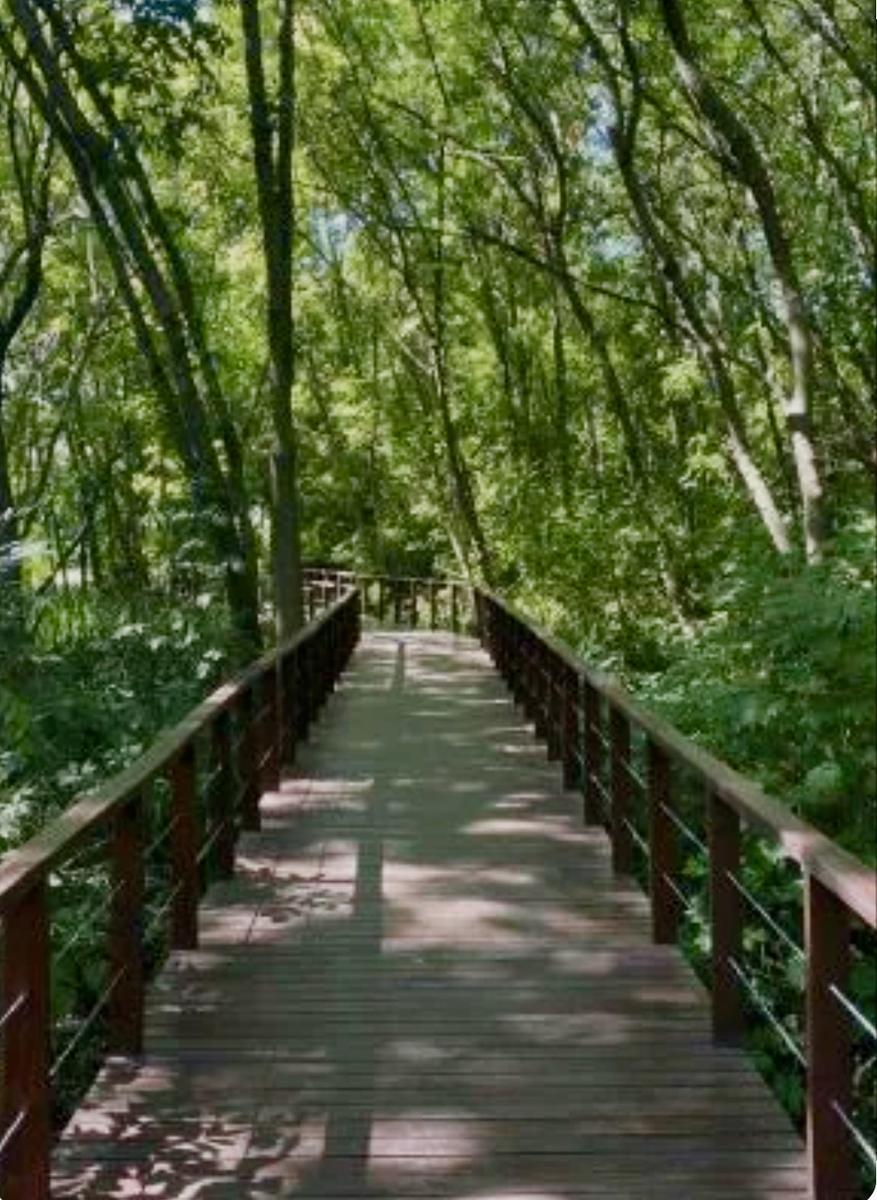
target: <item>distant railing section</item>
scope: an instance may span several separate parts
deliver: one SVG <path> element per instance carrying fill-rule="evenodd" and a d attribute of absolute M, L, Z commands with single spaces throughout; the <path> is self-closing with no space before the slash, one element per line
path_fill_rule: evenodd
<path fill-rule="evenodd" d="M 837 1200 L 870 1194 L 861 1188 L 857 1160 L 875 1166 L 874 1145 L 861 1123 L 870 1123 L 877 1032 L 873 1019 L 851 998 L 851 972 L 861 967 L 875 971 L 874 932 L 877 921 L 877 883 L 874 872 L 727 765 L 708 754 L 634 700 L 617 682 L 584 664 L 567 647 L 538 628 L 498 596 L 479 589 L 477 599 L 482 640 L 518 702 L 547 743 L 549 757 L 562 762 L 565 784 L 582 792 L 584 822 L 604 825 L 610 836 L 614 871 L 644 876 L 650 894 L 653 941 L 675 942 L 694 902 L 691 878 L 681 876 L 682 865 L 705 878 L 713 1030 L 716 1041 L 732 1043 L 743 1041 L 747 1011 L 758 1010 L 805 1074 L 806 1128 L 813 1200 Z M 749 846 L 767 839 L 796 870 L 797 921 L 776 920 L 766 897 L 755 895 L 744 874 Z M 803 1039 L 782 1013 L 774 1013 L 747 970 L 747 952 L 773 938 L 781 971 L 801 977 L 804 995 Z M 856 1112 L 864 1093 L 864 1117 Z"/>
<path fill-rule="evenodd" d="M 346 588 L 356 586 L 361 592 L 363 617 L 376 621 L 378 625 L 406 628 L 442 629 L 472 634 L 476 632 L 477 611 L 473 586 L 463 580 L 426 577 L 401 577 L 322 568 L 309 568 L 304 571 L 304 597 L 306 610 L 311 617 L 328 603 L 340 596 Z"/>
<path fill-rule="evenodd" d="M 0 1115 L 0 1196 L 5 1200 L 48 1200 L 52 1128 L 63 1071 L 100 1024 L 103 1053 L 137 1056 L 143 1048 L 144 984 L 168 948 L 191 949 L 198 945 L 198 905 L 207 881 L 233 875 L 238 832 L 259 829 L 259 797 L 278 785 L 281 768 L 293 762 L 296 742 L 304 737 L 347 662 L 360 633 L 360 595 L 349 587 L 291 641 L 263 656 L 236 680 L 221 687 L 127 769 L 64 812 L 61 817 L 0 863 L 0 916 L 3 936 L 0 1029 L 2 1040 L 2 1111 Z M 53 1012 L 53 969 L 81 950 L 82 929 L 75 929 L 63 945 L 52 945 L 58 918 L 50 901 L 66 871 L 85 872 L 100 893 L 92 917 L 106 929 L 101 976 L 87 1009 L 74 1014 Z"/>

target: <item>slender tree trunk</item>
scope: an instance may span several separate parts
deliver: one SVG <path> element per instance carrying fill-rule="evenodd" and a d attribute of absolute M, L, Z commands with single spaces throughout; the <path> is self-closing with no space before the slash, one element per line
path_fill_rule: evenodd
<path fill-rule="evenodd" d="M 748 189 L 758 211 L 770 258 L 781 289 L 793 382 L 786 404 L 786 419 L 802 504 L 805 548 L 809 562 L 821 559 L 827 532 L 825 502 L 812 431 L 810 414 L 812 382 L 813 340 L 788 236 L 781 216 L 768 166 L 747 126 L 723 98 L 704 72 L 687 28 L 681 0 L 660 0 L 659 7 L 674 51 L 678 73 L 691 102 L 715 139 L 717 154 L 741 185 Z"/>
<path fill-rule="evenodd" d="M 274 116 L 268 96 L 258 0 L 240 0 L 241 25 L 244 39 L 252 146 L 267 284 L 267 329 L 271 363 L 271 408 L 275 439 L 273 459 L 273 549 L 277 638 L 287 640 L 303 623 L 300 511 L 297 460 L 297 441 L 292 414 L 292 392 L 295 375 L 295 337 L 293 303 L 293 234 L 294 228 L 293 161 L 295 121 L 295 87 L 294 0 L 281 0 L 277 27 L 278 81 Z"/>
<path fill-rule="evenodd" d="M 4 423 L 4 404 L 5 396 L 3 380 L 3 359 L 0 355 L 0 589 L 5 584 L 17 587 L 21 582 L 22 576 L 20 555 L 18 551 L 19 527 L 12 481 L 9 450 Z"/>

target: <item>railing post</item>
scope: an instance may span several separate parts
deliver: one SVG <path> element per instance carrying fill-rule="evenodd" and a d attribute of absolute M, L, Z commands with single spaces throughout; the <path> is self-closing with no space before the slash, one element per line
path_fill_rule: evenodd
<path fill-rule="evenodd" d="M 546 649 L 541 640 L 534 636 L 533 642 L 534 652 L 535 680 L 535 694 L 533 718 L 535 735 L 541 740 L 546 738 L 548 729 L 548 703 L 550 695 L 550 687 L 548 675 L 548 661 Z"/>
<path fill-rule="evenodd" d="M 657 943 L 671 943 L 676 940 L 678 925 L 678 913 L 675 897 L 668 881 L 672 876 L 676 861 L 675 830 L 666 810 L 670 805 L 670 761 L 662 747 L 650 738 L 647 742 L 651 911 L 653 940 Z"/>
<path fill-rule="evenodd" d="M 256 702 L 252 688 L 248 687 L 241 693 L 238 704 L 238 712 L 240 731 L 237 760 L 237 773 L 243 790 L 241 800 L 241 817 L 243 830 L 258 831 L 261 827 L 258 761 L 259 745 L 258 732 L 255 726 Z"/>
<path fill-rule="evenodd" d="M 551 650 L 547 650 L 544 659 L 546 690 L 546 700 L 545 704 L 547 755 L 549 761 L 555 761 L 561 758 L 564 722 L 563 663 Z"/>
<path fill-rule="evenodd" d="M 402 626 L 402 597 L 401 586 L 398 581 L 394 581 L 392 585 L 393 605 L 393 616 L 394 624 L 397 628 Z"/>
<path fill-rule="evenodd" d="M 262 677 L 262 717 L 260 723 L 260 759 L 262 763 L 260 786 L 262 794 L 277 790 L 280 778 L 278 738 L 279 734 L 278 713 L 278 675 L 276 663 L 266 669 Z"/>
<path fill-rule="evenodd" d="M 114 818 L 110 833 L 111 884 L 112 890 L 109 948 L 110 978 L 117 980 L 108 1001 L 109 1049 L 113 1054 L 139 1056 L 143 1049 L 144 990 L 143 935 L 143 910 L 145 883 L 142 797 L 138 794 L 131 797 Z"/>
<path fill-rule="evenodd" d="M 233 877 L 235 862 L 235 829 L 230 717 L 227 711 L 223 711 L 214 719 L 211 734 L 214 768 L 217 773 L 211 792 L 212 819 L 219 829 L 216 844 L 216 867 L 221 878 Z"/>
<path fill-rule="evenodd" d="M 564 715 L 563 740 L 563 787 L 569 790 L 577 789 L 581 785 L 582 776 L 580 756 L 581 750 L 579 723 L 580 701 L 580 676 L 572 666 L 567 664 L 564 673 L 564 693 L 563 697 Z"/>
<path fill-rule="evenodd" d="M 808 871 L 805 875 L 805 940 L 807 971 L 806 1005 L 808 1082 L 807 1095 L 807 1137 L 812 1200 L 847 1200 L 855 1194 L 853 1148 L 837 1109 L 849 1115 L 852 1107 L 852 1058 L 849 1020 L 830 988 L 846 989 L 850 962 L 850 921 L 848 912 L 840 899 Z"/>
<path fill-rule="evenodd" d="M 616 874 L 629 875 L 633 870 L 633 840 L 627 823 L 630 819 L 632 783 L 629 772 L 631 756 L 631 733 L 629 719 L 616 707 L 610 705 L 611 802 L 611 836 L 613 869 Z"/>
<path fill-rule="evenodd" d="M 44 881 L 37 882 L 4 914 L 3 1013 L 20 1006 L 10 1017 L 4 1037 L 2 1132 L 11 1135 L 0 1163 L 0 1194 L 6 1200 L 49 1200 L 50 1164 L 50 1102 L 48 1068 L 50 1007 L 49 1002 L 49 938 L 47 892 Z"/>
<path fill-rule="evenodd" d="M 585 758 L 585 778 L 583 819 L 586 825 L 597 825 L 602 823 L 603 808 L 600 784 L 603 760 L 603 746 L 601 736 L 600 694 L 586 679 L 584 683 Z"/>
<path fill-rule="evenodd" d="M 741 1043 L 745 1027 L 744 1011 L 739 984 L 731 963 L 740 959 L 742 940 L 742 899 L 731 879 L 739 874 L 741 858 L 741 831 L 739 814 L 712 792 L 709 797 L 708 832 L 709 852 L 712 986 L 711 991 L 713 1036 L 719 1042 L 727 1044 Z"/>
<path fill-rule="evenodd" d="M 291 767 L 295 761 L 296 735 L 296 654 L 294 650 L 282 656 L 279 665 L 280 693 L 279 698 L 280 714 L 279 718 L 280 734 L 280 767 Z"/>
<path fill-rule="evenodd" d="M 518 623 L 504 616 L 504 637 L 507 642 L 510 665 L 509 685 L 511 690 L 514 703 L 526 709 L 526 664 L 524 650 L 524 642 L 522 629 Z"/>
<path fill-rule="evenodd" d="M 451 587 L 451 627 L 453 632 L 457 633 L 459 629 L 458 598 L 458 585 L 452 582 Z"/>
<path fill-rule="evenodd" d="M 198 825 L 196 807 L 196 755 L 194 743 L 189 741 L 180 751 L 170 767 L 171 803 L 171 822 L 170 845 L 172 899 L 171 908 L 171 946 L 175 949 L 196 949 L 198 944 L 198 924 L 197 911 L 200 891 L 198 863 Z"/>
<path fill-rule="evenodd" d="M 418 589 L 417 580 L 413 578 L 409 582 L 409 587 L 411 611 L 411 618 L 410 623 L 412 628 L 416 628 L 418 624 Z"/>
<path fill-rule="evenodd" d="M 434 631 L 437 627 L 437 606 L 436 585 L 434 580 L 430 580 L 429 585 L 429 601 L 430 623 L 430 629 Z"/>

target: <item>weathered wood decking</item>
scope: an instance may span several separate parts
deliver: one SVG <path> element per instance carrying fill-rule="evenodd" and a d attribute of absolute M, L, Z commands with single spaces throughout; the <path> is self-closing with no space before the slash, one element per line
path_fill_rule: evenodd
<path fill-rule="evenodd" d="M 263 801 L 263 831 L 242 837 L 237 879 L 214 889 L 202 911 L 201 949 L 174 955 L 150 993 L 143 1063 L 109 1063 L 56 1153 L 54 1195 L 97 1198 L 456 1197 L 477 1200 L 612 1197 L 616 1200 L 792 1200 L 806 1195 L 804 1151 L 744 1054 L 712 1046 L 706 997 L 675 949 L 650 944 L 647 902 L 636 887 L 613 881 L 605 835 L 579 827 L 577 799 L 562 793 L 558 774 L 515 711 L 489 661 L 473 642 L 440 634 L 384 634 L 366 636 L 290 779 Z"/>

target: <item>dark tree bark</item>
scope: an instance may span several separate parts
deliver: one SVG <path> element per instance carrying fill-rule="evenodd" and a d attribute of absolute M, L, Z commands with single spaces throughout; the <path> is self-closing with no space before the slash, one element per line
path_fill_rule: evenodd
<path fill-rule="evenodd" d="M 267 329 L 271 366 L 271 408 L 275 438 L 273 465 L 273 523 L 274 579 L 278 637 L 287 640 L 303 623 L 300 511 L 297 462 L 297 442 L 292 409 L 292 391 L 295 378 L 295 335 L 293 301 L 293 248 L 294 226 L 293 161 L 295 122 L 295 0 L 280 0 L 277 30 L 278 62 L 276 97 L 272 108 L 267 86 L 260 12 L 258 0 L 240 0 L 240 17 L 244 41 L 252 148 L 267 285 Z"/>

